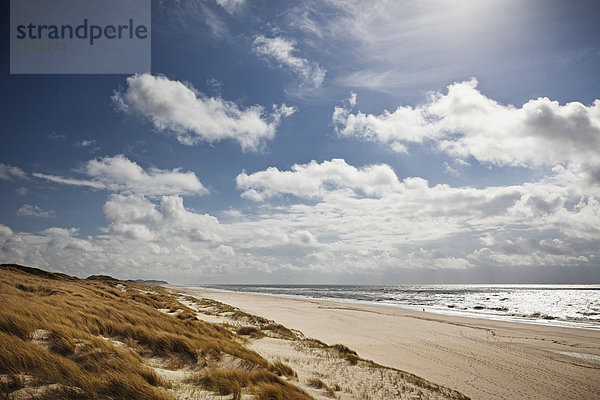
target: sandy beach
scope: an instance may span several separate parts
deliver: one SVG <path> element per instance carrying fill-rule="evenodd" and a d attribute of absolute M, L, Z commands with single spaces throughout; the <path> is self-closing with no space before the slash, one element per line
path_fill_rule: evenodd
<path fill-rule="evenodd" d="M 433 382 L 459 391 L 474 399 L 600 399 L 600 331 L 449 316 L 408 310 L 393 307 L 344 303 L 331 301 L 296 299 L 263 295 L 178 288 L 178 291 L 216 300 L 237 307 L 246 312 L 273 320 L 289 328 L 301 331 L 305 336 L 318 339 L 329 344 L 341 343 L 356 351 L 360 357 L 414 374 Z"/>

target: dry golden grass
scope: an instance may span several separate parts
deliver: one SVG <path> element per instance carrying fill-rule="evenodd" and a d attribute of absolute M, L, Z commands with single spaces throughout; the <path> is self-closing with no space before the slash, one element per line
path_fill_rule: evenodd
<path fill-rule="evenodd" d="M 356 352 L 341 344 L 336 344 L 329 347 L 336 352 L 341 358 L 345 358 L 352 365 L 357 365 L 357 364 L 360 359 L 357 353 Z"/>
<path fill-rule="evenodd" d="M 233 394 L 233 398 L 237 400 L 241 398 L 242 388 L 246 388 L 259 399 L 279 399 L 286 400 L 290 399 L 307 400 L 312 398 L 309 395 L 297 387 L 286 382 L 273 373 L 265 370 L 253 371 L 249 371 L 231 370 L 227 371 L 219 370 L 209 370 L 196 374 L 189 379 L 189 382 L 224 395 Z"/>
<path fill-rule="evenodd" d="M 294 379 L 298 377 L 295 371 L 289 366 L 285 364 L 279 360 L 277 360 L 273 363 L 269 364 L 269 370 L 273 372 L 277 375 L 279 376 L 283 376 Z"/>
<path fill-rule="evenodd" d="M 260 383 L 254 388 L 253 392 L 258 400 L 302 400 L 313 399 L 307 393 L 297 388 L 293 391 L 287 390 L 279 385 L 272 384 L 266 383 Z"/>
<path fill-rule="evenodd" d="M 318 378 L 309 378 L 307 382 L 309 386 L 310 386 L 317 389 L 322 389 L 331 397 L 335 397 L 335 393 L 334 389 L 331 388 L 320 379 Z"/>
<path fill-rule="evenodd" d="M 284 326 L 262 317 L 247 313 L 235 307 L 211 299 L 188 296 L 184 299 L 194 304 L 199 307 L 199 311 L 207 315 L 224 317 L 233 322 L 238 324 L 240 321 L 245 324 L 235 329 L 236 333 L 257 339 L 265 336 L 266 334 L 288 340 L 302 340 L 295 332 Z M 250 324 L 251 326 L 245 325 Z"/>
<path fill-rule="evenodd" d="M 223 315 L 227 314 L 230 318 L 235 320 L 240 319 L 248 319 L 252 323 L 268 323 L 269 321 L 261 317 L 256 316 L 244 312 L 235 307 L 211 299 L 203 298 L 199 299 L 188 295 L 187 300 L 195 303 L 205 309 L 206 313 L 213 315 Z"/>
<path fill-rule="evenodd" d="M 145 364 L 145 357 L 160 357 L 173 367 L 186 366 L 200 368 L 210 362 L 215 363 L 226 354 L 241 360 L 254 369 L 250 374 L 266 374 L 274 377 L 276 381 L 266 380 L 283 392 L 288 391 L 296 397 L 296 389 L 282 381 L 269 370 L 284 371 L 285 367 L 275 366 L 241 344 L 238 336 L 221 326 L 197 320 L 192 310 L 177 301 L 175 297 L 161 288 L 114 280 L 104 277 L 86 280 L 19 266 L 1 265 L 0 271 L 0 374 L 11 377 L 24 372 L 47 382 L 82 389 L 64 396 L 73 398 L 93 398 L 107 396 L 114 399 L 166 399 L 171 397 L 159 388 L 170 385 Z M 34 332 L 49 332 L 43 346 L 32 341 Z M 107 339 L 112 338 L 127 345 L 120 349 Z M 161 310 L 179 311 L 176 316 L 164 314 Z"/>
<path fill-rule="evenodd" d="M 237 334 L 244 336 L 248 336 L 254 339 L 256 339 L 261 338 L 265 336 L 260 329 L 250 326 L 244 326 L 240 327 L 235 330 Z"/>
<path fill-rule="evenodd" d="M 282 325 L 273 323 L 270 323 L 263 325 L 259 328 L 263 331 L 269 331 L 279 337 L 283 339 L 290 340 L 299 340 L 299 338 L 293 331 L 286 327 Z"/>
<path fill-rule="evenodd" d="M 274 363 L 268 369 L 279 375 L 298 381 L 299 376 L 292 367 L 281 363 L 280 358 L 285 358 L 287 363 L 291 360 L 294 368 L 304 375 L 300 381 L 305 382 L 311 387 L 325 390 L 328 396 L 336 397 L 335 392 L 351 393 L 361 399 L 366 398 L 382 399 L 395 398 L 422 398 L 468 400 L 468 396 L 404 371 L 380 365 L 371 360 L 363 359 L 353 350 L 342 344 L 329 345 L 315 338 L 306 338 L 300 331 L 293 331 L 270 320 L 250 314 L 232 306 L 210 299 L 189 295 L 181 295 L 188 303 L 193 305 L 199 313 L 221 317 L 222 325 L 234 332 L 257 339 L 267 336 L 276 340 L 282 339 L 290 345 L 289 353 L 269 354 L 271 350 L 261 349 L 262 340 L 255 340 L 252 346 Z M 316 372 L 320 374 L 323 370 L 328 370 L 332 387 L 317 379 L 321 382 L 311 381 L 310 376 Z M 266 396 L 272 394 L 276 396 L 277 391 L 264 385 L 256 385 L 253 394 L 261 393 Z M 286 366 L 293 374 L 287 374 L 277 367 L 278 363 Z M 333 383 L 342 375 L 345 384 Z M 303 355 L 299 357 L 288 357 L 296 352 Z M 258 333 L 267 333 L 264 335 L 251 336 Z"/>

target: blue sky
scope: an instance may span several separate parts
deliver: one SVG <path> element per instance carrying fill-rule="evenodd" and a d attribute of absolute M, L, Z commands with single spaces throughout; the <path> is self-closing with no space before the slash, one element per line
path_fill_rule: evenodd
<path fill-rule="evenodd" d="M 101 273 L 123 278 L 158 278 L 177 283 L 256 282 L 288 283 L 539 282 L 600 282 L 600 79 L 600 10 L 596 1 L 318 1 L 183 0 L 152 2 L 152 71 L 135 75 L 9 75 L 8 2 L 2 3 L 4 33 L 1 87 L 2 143 L 0 147 L 0 260 L 84 276 Z"/>

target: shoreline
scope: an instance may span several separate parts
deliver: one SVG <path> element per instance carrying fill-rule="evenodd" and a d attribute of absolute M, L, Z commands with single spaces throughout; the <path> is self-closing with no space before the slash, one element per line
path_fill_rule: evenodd
<path fill-rule="evenodd" d="M 454 309 L 444 309 L 432 307 L 412 306 L 401 304 L 370 301 L 340 298 L 320 298 L 298 295 L 279 294 L 221 289 L 209 287 L 172 285 L 164 285 L 172 289 L 181 288 L 181 289 L 202 290 L 209 292 L 235 293 L 265 296 L 279 297 L 289 299 L 296 299 L 310 301 L 328 301 L 346 304 L 353 304 L 378 307 L 383 307 L 396 308 L 409 311 L 423 312 L 435 315 L 463 318 L 468 318 L 478 320 L 485 320 L 503 322 L 522 324 L 529 324 L 552 327 L 558 327 L 572 329 L 579 329 L 600 331 L 600 325 L 585 326 L 576 322 L 566 321 L 554 318 L 550 319 L 529 319 L 525 317 L 515 316 L 511 318 L 501 315 L 478 313 L 464 310 L 458 311 Z"/>
<path fill-rule="evenodd" d="M 352 348 L 362 357 L 383 365 L 412 373 L 438 384 L 457 390 L 473 398 L 497 399 L 523 397 L 535 399 L 570 398 L 600 398 L 600 330 L 541 324 L 495 320 L 418 311 L 382 304 L 369 304 L 266 294 L 225 291 L 203 288 L 187 288 L 169 285 L 170 289 L 183 293 L 209 298 L 241 309 L 246 312 L 273 320 L 291 329 L 301 331 L 305 335 L 331 344 L 340 343 Z"/>

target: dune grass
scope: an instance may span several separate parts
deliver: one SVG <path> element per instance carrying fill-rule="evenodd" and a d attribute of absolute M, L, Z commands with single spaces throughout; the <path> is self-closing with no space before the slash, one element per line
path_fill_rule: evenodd
<path fill-rule="evenodd" d="M 244 336 L 248 336 L 254 339 L 256 339 L 261 338 L 265 336 L 261 331 L 261 330 L 255 327 L 251 326 L 244 326 L 240 327 L 235 330 L 237 334 Z"/>
<path fill-rule="evenodd" d="M 243 311 L 238 308 L 211 299 L 188 296 L 186 300 L 196 304 L 204 314 L 225 317 L 233 321 L 239 322 L 241 321 L 245 324 L 249 324 L 253 326 L 245 325 L 237 328 L 236 333 L 256 339 L 260 338 L 266 335 L 274 336 L 282 339 L 291 340 L 302 340 L 295 332 L 284 326 L 273 321 Z"/>
<path fill-rule="evenodd" d="M 308 400 L 312 398 L 305 392 L 299 388 L 284 381 L 273 372 L 263 370 L 257 371 L 249 371 L 231 370 L 227 371 L 219 370 L 209 370 L 196 374 L 189 379 L 189 382 L 202 387 L 216 392 L 222 395 L 228 395 L 233 394 L 233 398 L 237 400 L 241 398 L 242 388 L 249 388 L 250 393 L 254 394 L 258 400 L 287 400 L 291 399 L 304 400 Z"/>
<path fill-rule="evenodd" d="M 272 372 L 279 376 L 284 376 L 293 379 L 297 379 L 297 373 L 289 366 L 285 364 L 279 360 L 276 360 L 274 363 L 270 363 L 268 369 Z"/>
<path fill-rule="evenodd" d="M 250 382 L 268 383 L 296 396 L 296 390 L 279 379 L 273 371 L 286 375 L 291 374 L 283 367 L 270 364 L 263 358 L 240 343 L 240 337 L 221 326 L 197 320 L 192 311 L 163 289 L 103 278 L 86 280 L 13 265 L 1 265 L 0 271 L 0 374 L 11 377 L 24 372 L 49 383 L 58 383 L 66 387 L 79 388 L 72 397 L 95 398 L 105 396 L 115 399 L 166 399 L 171 398 L 160 388 L 170 386 L 168 382 L 158 376 L 145 362 L 146 357 L 159 357 L 172 367 L 186 366 L 200 368 L 210 362 L 217 363 L 225 354 L 242 360 L 254 369 L 247 381 L 229 377 L 232 382 L 245 386 Z M 43 341 L 33 340 L 36 332 L 46 332 Z M 160 310 L 178 311 L 178 315 L 168 315 Z M 260 373 L 275 379 L 257 379 Z"/>
<path fill-rule="evenodd" d="M 307 383 L 310 386 L 317 389 L 321 389 L 325 391 L 329 397 L 335 397 L 335 391 L 321 380 L 322 379 L 316 378 L 310 378 Z"/>
<path fill-rule="evenodd" d="M 463 395 L 405 372 L 384 367 L 359 357 L 356 352 L 340 344 L 331 346 L 268 320 L 212 300 L 186 297 L 200 312 L 227 317 L 231 323 L 213 324 L 196 319 L 196 311 L 177 301 L 182 297 L 157 286 L 119 281 L 104 275 L 85 280 L 14 265 L 1 265 L 0 273 L 0 398 L 9 398 L 9 394 L 27 385 L 52 385 L 52 391 L 37 398 L 60 399 L 171 399 L 177 392 L 181 380 L 168 392 L 171 382 L 157 374 L 150 364 L 172 369 L 185 368 L 190 374 L 188 384 L 239 400 L 245 394 L 260 400 L 307 400 L 313 398 L 297 386 L 310 387 L 324 391 L 333 398 L 340 388 L 337 384 L 333 389 L 318 378 L 299 381 L 296 371 L 278 359 L 269 361 L 243 346 L 250 341 L 245 337 L 256 339 L 266 336 L 282 339 L 326 353 L 326 357 L 346 360 L 346 369 L 352 367 L 396 373 L 395 378 L 445 398 L 466 399 Z"/>

